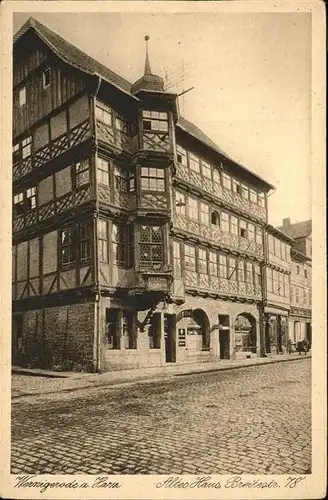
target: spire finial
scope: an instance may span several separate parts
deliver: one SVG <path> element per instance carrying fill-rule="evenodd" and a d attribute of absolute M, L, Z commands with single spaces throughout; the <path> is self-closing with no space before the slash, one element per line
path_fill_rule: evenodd
<path fill-rule="evenodd" d="M 146 53 L 145 70 L 145 75 L 151 75 L 151 69 L 149 60 L 148 49 L 148 45 L 149 37 L 147 34 L 144 39 L 145 39 L 146 43 Z"/>

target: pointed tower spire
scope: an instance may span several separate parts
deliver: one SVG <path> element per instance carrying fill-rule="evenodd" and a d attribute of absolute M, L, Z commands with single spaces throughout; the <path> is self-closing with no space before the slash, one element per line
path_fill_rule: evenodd
<path fill-rule="evenodd" d="M 145 36 L 146 46 L 146 57 L 145 66 L 145 70 L 144 74 L 146 75 L 150 75 L 152 74 L 149 60 L 148 47 L 149 36 L 147 35 Z"/>

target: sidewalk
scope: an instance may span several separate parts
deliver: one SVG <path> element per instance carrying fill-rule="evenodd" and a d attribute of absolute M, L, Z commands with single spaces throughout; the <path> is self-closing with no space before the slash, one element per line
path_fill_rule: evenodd
<path fill-rule="evenodd" d="M 274 355 L 269 355 L 265 358 L 258 358 L 234 360 L 219 360 L 215 362 L 199 364 L 192 364 L 180 365 L 172 364 L 161 367 L 137 369 L 114 371 L 96 374 L 76 372 L 53 372 L 48 370 L 36 369 L 28 369 L 12 366 L 12 398 L 18 398 L 24 396 L 47 394 L 58 392 L 65 392 L 92 387 L 128 385 L 136 383 L 147 383 L 174 377 L 185 376 L 196 374 L 229 370 L 252 366 L 259 366 L 267 364 L 300 360 L 311 358 L 311 354 L 304 355 L 304 354 L 293 353 L 293 354 Z"/>

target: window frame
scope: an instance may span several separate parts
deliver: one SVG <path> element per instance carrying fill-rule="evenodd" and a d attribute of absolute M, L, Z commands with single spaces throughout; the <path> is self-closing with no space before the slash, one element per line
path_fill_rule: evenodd
<path fill-rule="evenodd" d="M 105 186 L 110 187 L 111 183 L 110 180 L 111 165 L 111 161 L 101 157 L 97 155 L 96 158 L 96 178 L 97 184 L 101 184 Z M 104 182 L 104 178 L 105 180 L 107 175 L 107 182 Z M 103 166 L 105 163 L 106 167 Z"/>
<path fill-rule="evenodd" d="M 20 108 L 26 105 L 27 99 L 27 90 L 26 85 L 23 85 L 18 91 L 18 103 Z"/>
<path fill-rule="evenodd" d="M 51 84 L 51 67 L 47 67 L 42 73 L 42 86 L 43 90 L 47 89 Z M 47 83 L 47 76 L 48 74 L 48 79 L 49 81 Z"/>
<path fill-rule="evenodd" d="M 108 238 L 109 233 L 108 228 L 108 221 L 104 219 L 100 218 L 98 219 L 97 220 L 97 227 L 98 249 L 98 256 L 99 262 L 107 264 L 109 263 L 109 254 L 108 249 L 109 251 Z"/>
<path fill-rule="evenodd" d="M 140 169 L 140 186 L 141 192 L 149 192 L 164 193 L 166 190 L 166 180 L 165 169 L 163 168 L 143 166 Z M 154 183 L 155 187 L 150 184 Z"/>

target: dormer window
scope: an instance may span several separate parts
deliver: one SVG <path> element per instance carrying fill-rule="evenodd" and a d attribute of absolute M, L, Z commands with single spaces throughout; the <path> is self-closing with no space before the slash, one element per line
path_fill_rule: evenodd
<path fill-rule="evenodd" d="M 51 83 L 51 70 L 52 69 L 48 68 L 47 69 L 43 71 L 42 76 L 42 85 L 43 89 L 45 89 L 49 87 Z"/>
<path fill-rule="evenodd" d="M 162 112 L 146 110 L 143 110 L 142 114 L 143 118 L 143 131 L 165 132 L 169 131 L 168 130 L 168 116 L 167 112 Z"/>
<path fill-rule="evenodd" d="M 24 85 L 19 91 L 19 106 L 21 107 L 26 104 L 26 88 Z"/>

